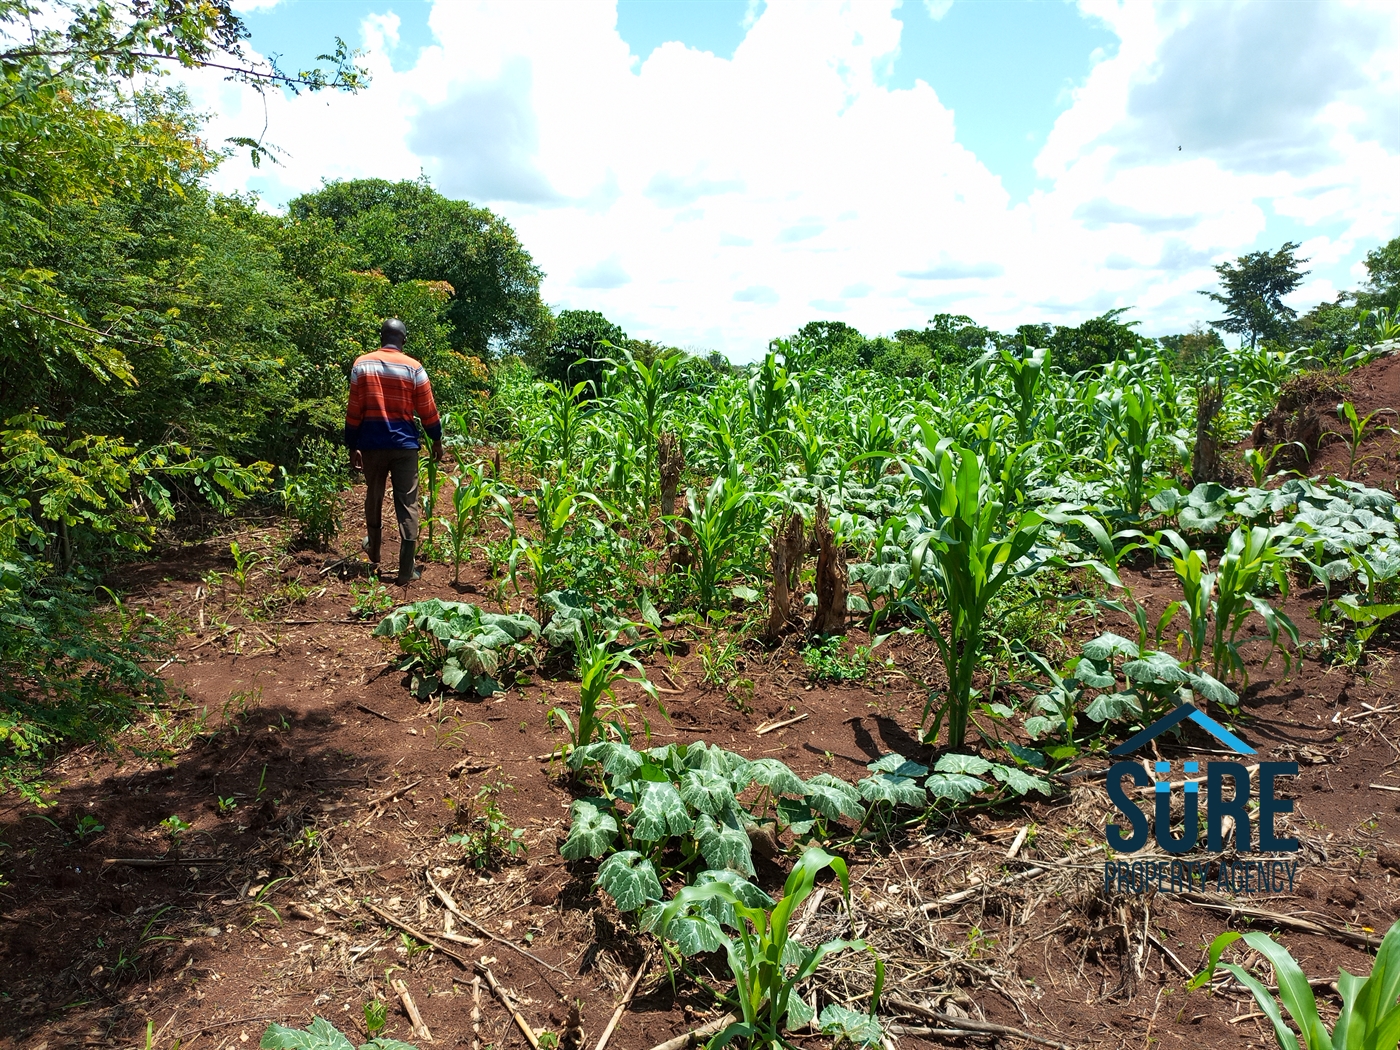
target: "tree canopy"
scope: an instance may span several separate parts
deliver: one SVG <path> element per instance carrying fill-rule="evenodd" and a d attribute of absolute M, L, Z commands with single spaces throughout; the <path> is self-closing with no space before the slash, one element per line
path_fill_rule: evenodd
<path fill-rule="evenodd" d="M 1300 269 L 1306 261 L 1295 257 L 1299 243 L 1288 241 L 1275 252 L 1259 251 L 1240 256 L 1235 262 L 1222 263 L 1214 267 L 1221 280 L 1222 291 L 1205 291 L 1201 293 L 1224 307 L 1225 317 L 1211 323 L 1216 328 L 1239 335 L 1253 348 L 1262 340 L 1286 341 L 1297 312 L 1282 302 L 1282 298 L 1297 288 L 1309 271 Z"/>
<path fill-rule="evenodd" d="M 395 283 L 412 280 L 444 281 L 453 292 L 444 312 L 450 328 L 450 343 L 455 349 L 486 359 L 503 354 L 524 353 L 549 341 L 551 316 L 538 295 L 541 273 L 508 224 L 487 209 L 440 195 L 425 180 L 392 182 L 377 178 L 326 183 L 320 191 L 295 198 L 289 205 L 290 216 L 296 220 L 325 219 L 351 251 L 358 269 L 378 271 Z"/>

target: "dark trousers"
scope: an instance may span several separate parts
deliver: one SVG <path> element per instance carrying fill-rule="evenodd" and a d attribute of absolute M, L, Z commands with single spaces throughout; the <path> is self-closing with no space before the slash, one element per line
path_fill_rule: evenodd
<path fill-rule="evenodd" d="M 384 449 L 380 450 L 362 450 L 363 464 L 367 487 L 365 508 L 366 524 L 370 530 L 382 529 L 382 508 L 387 482 L 392 478 L 394 507 L 401 541 L 416 542 L 419 534 L 419 478 L 418 473 L 419 449 Z"/>

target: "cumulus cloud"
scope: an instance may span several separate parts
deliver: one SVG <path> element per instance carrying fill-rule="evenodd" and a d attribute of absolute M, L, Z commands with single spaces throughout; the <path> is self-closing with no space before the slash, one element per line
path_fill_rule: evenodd
<path fill-rule="evenodd" d="M 428 20 L 437 44 L 421 50 L 413 67 L 395 71 L 385 57 L 398 26 L 370 19 L 361 26 L 376 81 L 358 97 L 270 98 L 271 139 L 291 153 L 274 177 L 231 159 L 217 177 L 222 188 L 265 187 L 274 202 L 337 177 L 431 178 L 442 191 L 488 204 L 509 219 L 547 276 L 542 291 L 556 307 L 603 308 L 632 334 L 751 359 L 774 337 L 828 312 L 870 333 L 922 326 L 934 311 L 958 312 L 1004 328 L 1035 319 L 1069 323 L 1117 306 L 1134 306 L 1145 331 L 1181 330 L 1210 312 L 1198 290 L 1215 284 L 1213 264 L 1254 248 L 1281 217 L 1309 243 L 1318 271 L 1299 297 L 1350 280 L 1362 252 L 1400 231 L 1400 16 L 1396 5 L 1151 4 L 1080 0 L 1081 15 L 1103 23 L 1120 41 L 1074 88 L 1035 162 L 1043 187 L 1013 206 L 999 178 L 956 140 L 956 116 L 923 80 L 904 90 L 887 86 L 903 28 L 892 2 L 751 4 L 745 38 L 728 60 L 669 41 L 639 60 L 619 35 L 609 0 L 522 4 L 436 0 Z M 216 112 L 211 140 L 262 126 L 262 103 L 243 89 L 192 73 L 196 106 Z M 948 5 L 929 1 L 928 13 L 937 19 Z"/>

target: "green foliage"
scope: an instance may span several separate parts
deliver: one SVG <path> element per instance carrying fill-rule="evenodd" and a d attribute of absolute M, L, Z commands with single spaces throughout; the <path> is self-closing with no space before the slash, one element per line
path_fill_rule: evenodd
<path fill-rule="evenodd" d="M 746 489 L 739 474 L 725 473 L 714 480 L 702 497 L 687 489 L 688 516 L 676 518 L 686 526 L 680 538 L 693 555 L 694 565 L 692 573 L 698 595 L 700 611 L 708 613 L 720 604 L 722 583 L 734 574 L 752 566 L 754 553 L 759 545 L 763 520 L 753 493 Z"/>
<path fill-rule="evenodd" d="M 376 999 L 363 1003 L 363 1014 L 366 1031 L 370 1037 L 374 1037 L 387 1025 L 387 1008 L 382 1000 Z"/>
<path fill-rule="evenodd" d="M 383 619 L 372 634 L 377 637 L 397 638 L 404 655 L 397 667 L 411 675 L 411 689 L 423 700 L 445 689 L 470 695 L 489 696 L 501 688 L 496 676 L 516 663 L 533 658 L 532 640 L 539 636 L 539 624 L 526 614 L 487 614 L 472 604 L 431 599 L 400 607 Z"/>
<path fill-rule="evenodd" d="M 351 581 L 349 588 L 352 601 L 351 614 L 355 619 L 364 620 L 381 616 L 394 607 L 394 598 L 387 587 L 377 578 L 372 578 L 366 581 Z"/>
<path fill-rule="evenodd" d="M 1286 342 L 1290 338 L 1296 311 L 1286 305 L 1282 299 L 1298 287 L 1308 272 L 1301 269 L 1302 262 L 1293 255 L 1300 244 L 1288 241 L 1275 252 L 1260 251 L 1246 254 L 1234 261 L 1218 264 L 1215 269 L 1221 279 L 1222 291 L 1200 293 L 1224 307 L 1225 318 L 1211 323 L 1216 328 L 1239 335 L 1252 350 L 1262 341 Z"/>
<path fill-rule="evenodd" d="M 105 742 L 112 733 L 128 726 L 144 703 L 164 697 L 164 684 L 146 665 L 167 649 L 166 625 L 144 610 L 134 611 L 117 602 L 99 605 L 97 591 L 86 578 L 45 575 L 43 564 L 20 554 L 9 560 L 0 560 L 0 791 L 17 790 L 27 802 L 42 804 L 44 765 L 61 745 Z"/>
<path fill-rule="evenodd" d="M 948 622 L 946 630 L 918 603 L 908 602 L 935 640 L 950 686 L 934 712 L 934 722 L 925 739 L 936 739 L 941 723 L 947 718 L 949 747 L 963 747 L 972 695 L 972 677 L 983 656 L 984 617 L 989 602 L 1006 581 L 1039 568 L 1031 557 L 1044 519 L 1034 512 L 1025 512 L 1013 525 L 1003 522 L 1005 507 L 988 492 L 984 462 L 974 451 L 937 437 L 927 421 L 921 421 L 925 441 L 916 448 L 918 460 L 905 467 L 918 488 L 921 512 L 927 530 L 916 536 L 911 550 L 911 576 L 931 582 Z M 937 703 L 932 695 L 925 709 L 925 722 Z"/>
<path fill-rule="evenodd" d="M 1133 329 L 1139 322 L 1122 323 L 1118 319 L 1128 308 L 1116 308 L 1076 326 L 1057 327 L 1047 342 L 1059 366 L 1069 374 L 1075 374 L 1090 368 L 1131 357 L 1140 349 L 1144 341 Z"/>
<path fill-rule="evenodd" d="M 671 902 L 651 910 L 645 921 L 663 939 L 673 942 L 683 954 L 723 948 L 735 984 L 734 995 L 740 1019 L 719 1032 L 708 1045 L 716 1049 L 742 1038 L 751 1048 L 789 1046 L 782 1032 L 804 1026 L 812 1019 L 810 1009 L 794 989 L 813 974 L 826 956 L 848 950 L 869 951 L 875 959 L 876 975 L 868 1014 L 862 1023 L 830 1008 L 822 1014 L 822 1028 L 856 1037 L 862 1042 L 879 1042 L 880 1032 L 876 1016 L 884 980 L 884 961 L 862 940 L 830 940 L 810 949 L 789 934 L 792 917 L 813 891 L 817 874 L 829 868 L 837 875 L 843 899 L 849 904 L 849 878 L 845 861 L 816 847 L 809 848 L 788 875 L 781 899 L 775 903 L 741 880 L 719 878 L 680 889 Z"/>
<path fill-rule="evenodd" d="M 508 786 L 503 780 L 483 785 L 471 799 L 457 804 L 448 799 L 448 805 L 455 809 L 454 824 L 457 830 L 447 836 L 447 842 L 461 848 L 466 862 L 479 869 L 492 867 L 502 860 L 521 856 L 528 850 L 523 840 L 525 829 L 511 827 L 508 819 L 499 807 L 497 799 Z"/>
<path fill-rule="evenodd" d="M 1384 414 L 1395 415 L 1395 409 L 1378 409 L 1370 413 L 1363 418 L 1359 417 L 1354 405 L 1347 400 L 1337 405 L 1337 413 L 1340 420 L 1348 426 L 1348 433 L 1342 436 L 1346 442 L 1349 454 L 1347 478 L 1351 479 L 1354 475 L 1359 449 L 1367 434 L 1367 430 L 1385 429 L 1395 434 L 1393 428 L 1380 428 L 1378 424 L 1372 427 L 1372 421 L 1378 415 Z"/>
<path fill-rule="evenodd" d="M 1288 951 L 1265 933 L 1227 931 L 1217 936 L 1209 947 L 1207 967 L 1190 982 L 1187 989 L 1197 989 L 1209 982 L 1221 965 L 1252 993 L 1258 1006 L 1272 1027 L 1281 1050 L 1298 1050 L 1300 1033 L 1308 1050 L 1391 1050 L 1400 1038 L 1400 925 L 1396 922 L 1381 941 L 1370 975 L 1362 978 L 1341 969 L 1336 984 L 1343 1005 L 1330 1033 L 1318 1010 L 1308 978 Z M 1238 964 L 1220 961 L 1224 950 L 1241 939 L 1272 967 L 1278 989 L 1278 1002 L 1262 981 Z M 1298 1033 L 1287 1025 L 1279 1008 L 1279 1001 L 1288 1012 Z"/>
<path fill-rule="evenodd" d="M 850 657 L 842 658 L 842 640 L 840 636 L 831 636 L 814 642 L 802 650 L 802 658 L 812 682 L 831 682 L 854 681 L 863 679 L 868 672 L 871 655 L 869 647 L 856 646 Z"/>
<path fill-rule="evenodd" d="M 285 468 L 279 468 L 281 479 L 280 493 L 285 510 L 297 524 L 297 537 L 320 550 L 338 533 L 342 516 L 340 493 L 348 484 L 349 479 L 344 468 L 343 455 L 323 437 L 314 437 L 304 446 L 301 467 L 295 474 L 289 474 Z"/>
<path fill-rule="evenodd" d="M 801 835 L 847 816 L 859 821 L 866 812 L 854 787 L 837 780 L 844 792 L 833 804 L 834 789 L 821 774 L 806 784 L 776 759 L 747 760 L 736 754 L 698 742 L 638 752 L 623 742 L 601 741 L 572 750 L 567 761 L 573 770 L 590 770 L 601 795 L 576 800 L 571 807 L 571 828 L 560 854 L 570 860 L 609 856 L 598 872 L 598 885 L 615 898 L 621 910 L 634 910 L 661 898 L 658 866 L 668 871 L 699 868 L 748 876 L 754 875 L 749 827 L 773 826 L 768 807 L 788 801 L 797 805 L 784 811 L 802 819 Z M 751 804 L 740 803 L 739 796 L 753 786 L 758 792 Z"/>
<path fill-rule="evenodd" d="M 626 332 L 595 310 L 564 310 L 555 318 L 553 339 L 529 356 L 539 375 L 544 379 L 572 390 L 577 383 L 593 384 L 593 393 L 600 389 L 605 366 L 597 360 L 613 357 L 618 353 L 608 347 L 620 348 L 627 340 Z"/>
<path fill-rule="evenodd" d="M 1207 552 L 1191 548 L 1179 534 L 1167 529 L 1159 535 L 1183 590 L 1183 600 L 1168 605 L 1159 623 L 1158 634 L 1180 611 L 1187 625 L 1177 638 L 1197 670 L 1208 654 L 1215 679 L 1243 676 L 1246 686 L 1249 678 L 1239 646 L 1251 638 L 1238 635 L 1252 614 L 1262 619 L 1270 645 L 1265 664 L 1277 646 L 1281 629 L 1296 647 L 1299 633 L 1289 617 L 1258 593 L 1270 584 L 1286 599 L 1288 588 L 1288 566 L 1299 557 L 1292 525 L 1258 526 L 1237 528 L 1231 535 L 1214 571 L 1210 571 Z M 1291 656 L 1284 650 L 1285 673 L 1291 664 Z"/>
<path fill-rule="evenodd" d="M 305 1030 L 288 1028 L 275 1023 L 270 1024 L 258 1044 L 261 1050 L 418 1050 L 414 1046 L 394 1039 L 379 1037 L 357 1047 L 325 1019 L 317 1016 Z M 370 1004 L 365 1005 L 367 1028 L 370 1017 Z M 381 1003 L 375 1018 L 382 1018 L 383 1008 Z M 371 1030 L 377 1031 L 382 1029 L 382 1022 L 379 1027 Z"/>
<path fill-rule="evenodd" d="M 591 744 L 608 731 L 624 740 L 630 736 L 625 720 L 627 711 L 633 709 L 634 705 L 619 703 L 614 687 L 620 681 L 626 681 L 639 686 L 655 700 L 655 687 L 644 677 L 644 669 L 631 650 L 617 645 L 620 635 L 618 630 L 595 631 L 590 618 L 576 620 L 577 630 L 573 637 L 576 650 L 580 700 L 576 724 L 560 707 L 551 710 L 551 717 L 557 718 L 569 731 L 572 748 L 579 749 Z M 629 679 L 622 671 L 629 666 L 643 676 Z"/>
<path fill-rule="evenodd" d="M 294 222 L 326 221 L 336 237 L 351 248 L 353 269 L 378 271 L 396 285 L 414 281 L 444 282 L 452 295 L 443 312 L 451 350 L 485 360 L 493 356 L 495 346 L 517 354 L 545 344 L 551 327 L 549 315 L 538 294 L 541 274 L 507 223 L 484 208 L 441 196 L 423 180 L 392 183 L 378 178 L 328 182 L 318 191 L 292 199 L 287 209 Z M 455 370 L 448 355 L 426 356 L 414 351 L 422 347 L 411 323 L 407 351 L 422 360 L 437 384 L 439 374 L 450 378 L 460 370 L 467 389 L 479 384 L 479 374 L 462 359 Z"/>
<path fill-rule="evenodd" d="M 1388 308 L 1392 311 L 1400 310 L 1400 235 L 1385 244 L 1367 253 L 1364 262 L 1368 272 L 1368 282 L 1357 297 L 1359 307 L 1371 309 Z"/>

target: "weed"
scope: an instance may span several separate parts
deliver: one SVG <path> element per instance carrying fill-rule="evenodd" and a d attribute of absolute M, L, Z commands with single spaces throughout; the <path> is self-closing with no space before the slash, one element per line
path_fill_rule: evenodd
<path fill-rule="evenodd" d="M 234 562 L 234 568 L 227 574 L 237 585 L 240 594 L 244 594 L 255 570 L 269 560 L 267 555 L 251 551 L 244 551 L 237 541 L 231 541 L 229 550 Z"/>
<path fill-rule="evenodd" d="M 1340 435 L 1347 445 L 1349 457 L 1347 473 L 1348 480 L 1353 477 L 1357 463 L 1359 449 L 1365 438 L 1368 429 L 1383 429 L 1395 434 L 1395 429 L 1387 427 L 1372 426 L 1372 421 L 1379 414 L 1396 414 L 1395 410 L 1387 408 L 1377 409 L 1363 418 L 1359 417 L 1354 405 L 1347 400 L 1337 405 L 1338 418 L 1348 425 L 1348 433 Z"/>
<path fill-rule="evenodd" d="M 510 859 L 523 855 L 527 849 L 523 840 L 525 829 L 513 828 L 496 801 L 504 790 L 513 790 L 506 782 L 499 781 L 481 787 L 473 798 L 464 803 L 457 803 L 450 799 L 446 800 L 448 806 L 455 811 L 454 825 L 461 830 L 447 836 L 447 841 L 462 848 L 464 861 L 479 869 L 493 867 L 502 859 Z"/>
<path fill-rule="evenodd" d="M 702 670 L 701 681 L 705 685 L 717 688 L 725 688 L 733 676 L 739 671 L 743 651 L 737 642 L 730 641 L 721 647 L 717 647 L 712 643 L 702 644 L 697 651 L 701 662 Z"/>
<path fill-rule="evenodd" d="M 352 581 L 349 588 L 352 601 L 351 615 L 358 620 L 367 620 L 385 614 L 394 607 L 394 599 L 390 590 L 376 577 L 363 582 Z"/>
<path fill-rule="evenodd" d="M 809 680 L 816 683 L 852 681 L 863 679 L 867 675 L 871 657 L 870 648 L 857 645 L 849 657 L 842 658 L 842 637 L 835 635 L 815 640 L 802 651 L 803 664 L 807 667 Z"/>
<path fill-rule="evenodd" d="M 348 480 L 343 467 L 343 454 L 322 437 L 316 437 L 307 442 L 302 451 L 302 462 L 296 474 L 290 474 L 283 468 L 279 468 L 281 479 L 280 493 L 286 513 L 297 523 L 297 536 L 301 541 L 322 549 L 339 531 L 342 513 L 340 494 Z"/>

